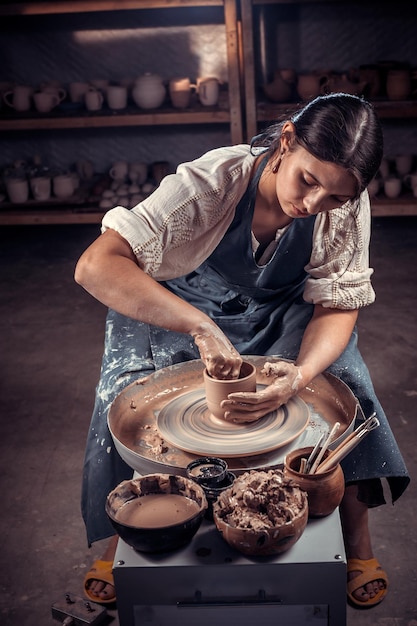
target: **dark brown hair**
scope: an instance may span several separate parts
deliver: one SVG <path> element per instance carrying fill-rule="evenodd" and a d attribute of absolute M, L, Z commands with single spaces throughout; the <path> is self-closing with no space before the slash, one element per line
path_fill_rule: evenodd
<path fill-rule="evenodd" d="M 319 160 L 337 164 L 352 172 L 357 181 L 359 194 L 365 189 L 377 172 L 383 156 L 383 135 L 381 125 L 371 104 L 361 97 L 343 93 L 335 93 L 317 97 L 291 116 L 296 132 L 295 141 Z M 251 148 L 265 148 L 271 155 L 280 149 L 280 140 L 284 120 L 272 125 L 251 141 Z"/>

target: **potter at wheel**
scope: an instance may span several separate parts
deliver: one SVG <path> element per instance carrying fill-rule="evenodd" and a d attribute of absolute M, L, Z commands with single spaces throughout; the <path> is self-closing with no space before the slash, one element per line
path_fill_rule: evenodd
<path fill-rule="evenodd" d="M 203 375 L 204 365 L 201 360 L 194 360 L 165 368 L 156 372 L 145 379 L 140 379 L 123 390 L 114 401 L 108 414 L 108 424 L 116 449 L 127 464 L 141 474 L 164 471 L 185 475 L 185 467 L 201 453 L 193 454 L 171 444 L 162 437 L 157 426 L 158 415 L 170 402 L 183 395 L 203 388 Z M 340 421 L 339 437 L 332 445 L 337 445 L 352 429 L 358 406 L 356 399 L 345 384 L 331 374 L 322 374 L 314 379 L 311 384 L 297 396 L 308 406 L 308 422 L 303 431 L 288 444 L 261 454 L 225 457 L 229 467 L 234 473 L 262 467 L 275 467 L 281 465 L 287 452 L 295 448 L 314 445 L 322 433 L 327 433 L 336 421 Z M 266 362 L 277 362 L 281 360 L 277 357 L 251 356 L 244 358 L 256 365 L 257 375 L 257 384 L 264 385 L 271 382 L 261 371 Z"/>
<path fill-rule="evenodd" d="M 209 412 L 205 399 L 204 389 L 196 389 L 173 400 L 161 409 L 157 418 L 157 427 L 162 437 L 167 441 L 185 451 L 202 455 L 211 455 L 223 457 L 235 457 L 266 453 L 288 443 L 298 436 L 307 426 L 309 419 L 309 412 L 305 403 L 299 398 L 291 399 L 287 405 L 252 423 L 236 424 L 215 417 Z M 258 388 L 265 387 L 258 384 Z"/>

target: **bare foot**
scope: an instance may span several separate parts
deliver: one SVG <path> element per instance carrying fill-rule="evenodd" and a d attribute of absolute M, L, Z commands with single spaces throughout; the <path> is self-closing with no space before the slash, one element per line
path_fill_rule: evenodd
<path fill-rule="evenodd" d="M 92 595 L 97 597 L 98 601 L 103 600 L 107 600 L 115 595 L 115 587 L 112 585 L 99 580 L 92 580 L 89 585 L 88 590 Z M 113 561 L 114 559 L 117 546 L 118 536 L 116 535 L 110 539 L 104 552 L 101 557 L 101 560 L 108 561 Z"/>
<path fill-rule="evenodd" d="M 373 558 L 373 554 L 368 524 L 368 506 L 357 499 L 357 485 L 351 485 L 346 488 L 345 493 L 340 509 L 346 554 L 348 559 L 357 558 L 355 559 L 367 560 Z M 353 597 L 360 602 L 365 602 L 375 597 L 379 591 L 385 588 L 385 582 L 381 579 L 376 579 L 366 585 L 359 588 L 352 593 Z M 348 572 L 348 579 L 349 581 L 360 575 L 361 571 L 354 571 Z"/>

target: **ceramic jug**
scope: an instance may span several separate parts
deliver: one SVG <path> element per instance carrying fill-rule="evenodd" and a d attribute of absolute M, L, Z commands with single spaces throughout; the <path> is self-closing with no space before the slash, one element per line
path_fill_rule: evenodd
<path fill-rule="evenodd" d="M 269 83 L 265 84 L 263 87 L 264 92 L 268 99 L 274 102 L 280 103 L 281 102 L 288 102 L 291 98 L 296 75 L 292 75 L 288 70 L 278 70 L 275 71 L 273 80 Z"/>
<path fill-rule="evenodd" d="M 322 92 L 322 77 L 315 73 L 303 73 L 298 76 L 297 83 L 297 90 L 298 94 L 303 101 L 307 101 L 316 97 Z"/>
<path fill-rule="evenodd" d="M 365 90 L 368 84 L 364 81 L 355 81 L 350 79 L 347 74 L 332 74 L 325 83 L 324 88 L 324 93 L 330 93 L 341 92 L 353 95 L 361 95 Z"/>
<path fill-rule="evenodd" d="M 150 73 L 146 73 L 135 80 L 132 90 L 132 98 L 137 106 L 144 109 L 151 109 L 161 106 L 165 98 L 166 90 L 161 77 L 155 74 Z"/>

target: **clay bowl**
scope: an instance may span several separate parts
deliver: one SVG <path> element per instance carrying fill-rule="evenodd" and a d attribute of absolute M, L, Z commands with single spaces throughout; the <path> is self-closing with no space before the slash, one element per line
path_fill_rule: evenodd
<path fill-rule="evenodd" d="M 306 474 L 299 471 L 302 457 L 308 458 L 314 448 L 307 447 L 292 451 L 286 455 L 284 463 L 284 475 L 293 480 L 308 494 L 308 501 L 309 517 L 323 517 L 329 515 L 338 507 L 342 500 L 345 488 L 344 474 L 340 464 L 336 465 L 334 469 L 329 470 L 320 474 Z M 327 450 L 323 457 L 323 461 L 330 454 Z"/>
<path fill-rule="evenodd" d="M 125 542 L 137 551 L 152 553 L 172 551 L 190 542 L 200 526 L 208 506 L 204 490 L 195 482 L 182 476 L 167 474 L 152 474 L 121 482 L 107 497 L 105 509 L 111 523 L 118 534 Z"/>
<path fill-rule="evenodd" d="M 308 506 L 306 493 L 291 481 L 283 478 L 283 473 L 278 470 L 270 470 L 269 472 L 259 471 L 252 471 L 241 475 L 236 479 L 231 487 L 221 493 L 213 505 L 213 519 L 217 529 L 221 534 L 224 540 L 233 548 L 246 555 L 257 556 L 266 556 L 280 554 L 286 551 L 296 543 L 303 533 L 308 521 Z M 275 482 L 274 492 L 281 494 L 278 500 L 286 499 L 290 494 L 294 494 L 298 504 L 293 510 L 288 519 L 277 519 L 268 527 L 257 524 L 250 527 L 241 527 L 236 524 L 236 511 L 240 511 L 242 520 L 249 511 L 254 508 L 254 498 L 260 497 L 261 502 L 259 508 L 266 510 L 265 502 L 262 502 L 262 495 L 267 491 L 262 483 L 258 484 L 255 488 L 244 488 L 242 497 L 242 480 L 246 480 L 246 476 L 253 475 L 256 484 L 257 475 L 263 475 L 262 479 L 267 474 L 271 476 L 278 473 L 279 480 Z"/>

